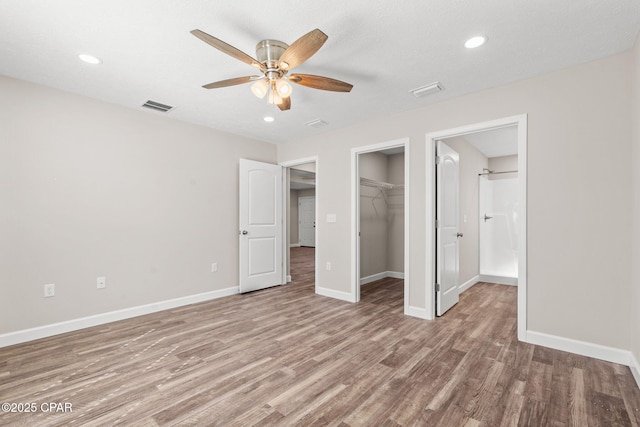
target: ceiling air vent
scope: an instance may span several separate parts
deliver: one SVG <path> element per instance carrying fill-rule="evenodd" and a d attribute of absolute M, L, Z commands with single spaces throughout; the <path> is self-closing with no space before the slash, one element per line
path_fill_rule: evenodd
<path fill-rule="evenodd" d="M 434 82 L 434 83 L 424 86 L 410 90 L 409 92 L 413 94 L 417 98 L 418 98 L 434 93 L 441 91 L 445 88 L 438 82 Z"/>
<path fill-rule="evenodd" d="M 328 123 L 320 119 L 316 119 L 306 123 L 307 126 L 315 128 L 319 128 L 328 125 Z"/>
<path fill-rule="evenodd" d="M 168 112 L 170 110 L 174 108 L 174 107 L 157 102 L 150 100 L 148 100 L 141 106 L 158 111 L 164 112 Z"/>

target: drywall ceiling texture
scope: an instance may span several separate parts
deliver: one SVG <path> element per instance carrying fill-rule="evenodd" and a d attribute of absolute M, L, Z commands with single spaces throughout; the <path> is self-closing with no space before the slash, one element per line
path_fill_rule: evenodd
<path fill-rule="evenodd" d="M 632 323 L 633 352 L 635 356 L 637 369 L 640 369 L 640 263 L 637 262 L 640 258 L 640 35 L 636 41 L 633 53 L 633 62 L 634 60 L 632 80 L 633 82 L 632 103 L 633 141 L 633 201 L 634 205 L 633 210 L 633 250 L 632 265 L 633 271 L 632 282 L 634 294 L 632 311 L 634 314 L 634 319 Z"/>
<path fill-rule="evenodd" d="M 631 160 L 631 53 L 626 53 L 604 59 L 387 117 L 278 147 L 279 162 L 318 155 L 318 254 L 320 267 L 330 260 L 333 270 L 318 269 L 319 287 L 346 293 L 355 274 L 350 265 L 350 248 L 344 236 L 356 237 L 350 228 L 350 152 L 352 148 L 405 138 L 410 138 L 410 276 L 409 306 L 425 308 L 425 284 L 433 281 L 425 275 L 426 246 L 425 201 L 426 194 L 425 133 L 528 113 L 528 274 L 527 329 L 535 331 L 623 349 L 630 348 L 631 309 L 629 301 L 631 294 Z M 336 214 L 337 223 L 326 223 L 326 214 Z M 604 226 L 602 218 L 615 218 Z M 593 82 L 608 82 L 599 86 Z"/>
<path fill-rule="evenodd" d="M 384 0 L 263 1 L 247 0 L 93 0 L 5 0 L 0 3 L 0 74 L 38 83 L 137 109 L 149 99 L 177 107 L 164 115 L 257 139 L 275 142 L 293 141 L 465 94 L 621 52 L 631 48 L 640 24 L 640 3 L 636 0 L 585 0 L 575 1 L 535 0 L 454 1 L 442 0 L 392 2 Z M 239 76 L 254 76 L 257 70 L 217 50 L 190 34 L 192 29 L 200 29 L 255 57 L 255 46 L 262 39 L 277 39 L 289 44 L 316 27 L 328 34 L 328 41 L 309 61 L 296 68 L 296 72 L 327 76 L 354 84 L 352 93 L 335 93 L 294 85 L 291 110 L 283 112 L 252 95 L 248 84 L 212 90 L 202 89 L 202 85 Z M 438 81 L 446 88 L 443 92 L 417 99 L 408 91 Z M 472 51 L 463 47 L 465 40 L 480 33 L 489 37 L 489 43 Z M 97 67 L 81 63 L 76 56 L 82 52 L 98 56 L 103 64 Z M 304 124 L 322 118 L 329 125 L 316 129 Z M 266 113 L 275 117 L 275 122 L 268 124 L 262 120 Z"/>
<path fill-rule="evenodd" d="M 237 287 L 238 282 L 238 196 L 238 159 L 242 157 L 269 162 L 276 161 L 275 145 L 163 118 L 21 81 L 0 77 L 0 134 L 0 193 L 3 199 L 0 214 L 0 246 L 2 297 L 0 301 L 0 334 L 168 300 Z M 56 297 L 43 298 L 43 284 L 56 283 Z M 107 276 L 106 289 L 96 289 L 97 276 Z M 218 262 L 218 271 L 212 274 L 211 265 Z"/>

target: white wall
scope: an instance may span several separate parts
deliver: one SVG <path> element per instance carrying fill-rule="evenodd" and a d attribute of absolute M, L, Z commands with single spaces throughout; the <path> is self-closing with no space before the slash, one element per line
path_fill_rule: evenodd
<path fill-rule="evenodd" d="M 289 199 L 289 211 L 287 214 L 289 218 L 288 222 L 289 226 L 288 241 L 289 244 L 299 244 L 299 223 L 298 225 L 299 217 L 298 207 L 299 199 L 299 190 L 290 190 Z"/>
<path fill-rule="evenodd" d="M 640 37 L 638 37 L 634 48 L 632 81 L 633 85 L 632 100 L 633 104 L 632 109 L 633 137 L 633 212 L 633 233 L 632 280 L 633 292 L 632 305 L 633 319 L 631 323 L 632 327 L 632 351 L 635 357 L 636 363 L 640 363 L 640 263 L 638 262 L 640 259 Z M 635 378 L 640 384 L 640 372 L 635 371 L 639 376 Z M 640 369 L 640 365 L 636 365 L 637 369 Z"/>
<path fill-rule="evenodd" d="M 527 325 L 529 330 L 624 349 L 630 349 L 631 323 L 631 256 L 631 119 L 631 53 L 627 53 L 476 93 L 342 129 L 328 132 L 278 147 L 278 160 L 283 161 L 317 155 L 322 186 L 318 188 L 319 223 L 318 230 L 322 244 L 318 251 L 319 266 L 331 261 L 332 270 L 318 270 L 318 287 L 347 295 L 353 275 L 348 238 L 354 236 L 350 227 L 350 148 L 405 138 L 410 138 L 410 271 L 409 306 L 418 309 L 426 309 L 425 284 L 433 281 L 425 275 L 425 180 L 425 133 L 433 132 L 525 113 L 528 117 L 528 278 Z M 337 223 L 325 223 L 327 213 L 336 214 Z M 603 227 L 603 218 L 616 218 L 608 222 Z M 594 86 L 594 81 L 608 83 Z"/>
<path fill-rule="evenodd" d="M 311 189 L 306 189 L 298 190 L 298 197 L 315 197 L 315 188 Z"/>
<path fill-rule="evenodd" d="M 505 156 L 490 158 L 488 161 L 488 168 L 493 171 L 498 172 L 502 172 L 514 170 L 518 170 L 518 155 L 511 155 L 509 156 Z M 517 178 L 518 175 L 515 173 L 507 173 L 505 174 L 499 174 L 489 175 L 487 179 L 493 180 L 508 179 Z"/>
<path fill-rule="evenodd" d="M 387 192 L 388 208 L 387 213 L 388 217 L 387 224 L 387 270 L 393 272 L 404 273 L 404 215 L 405 211 L 404 202 L 404 190 L 401 188 L 394 188 Z M 405 170 L 404 165 L 405 157 L 404 153 L 395 153 L 387 156 L 387 172 L 388 178 L 386 182 L 397 185 L 404 184 L 404 176 Z"/>
<path fill-rule="evenodd" d="M 454 137 L 443 141 L 459 154 L 459 228 L 463 235 L 459 240 L 459 283 L 462 285 L 478 276 L 479 272 L 479 191 L 478 174 L 483 172 L 483 168 L 488 168 L 488 159 L 463 137 Z"/>
<path fill-rule="evenodd" d="M 169 119 L 160 113 L 125 108 L 16 80 L 0 77 L 0 198 L 2 205 L 0 212 L 0 334 L 142 305 L 238 286 L 238 159 L 242 157 L 261 161 L 276 162 L 276 146 Z M 43 299 L 43 284 L 56 283 L 56 297 Z M 96 290 L 96 276 L 107 276 L 107 289 Z M 219 272 L 211 273 L 211 262 L 218 262 Z"/>

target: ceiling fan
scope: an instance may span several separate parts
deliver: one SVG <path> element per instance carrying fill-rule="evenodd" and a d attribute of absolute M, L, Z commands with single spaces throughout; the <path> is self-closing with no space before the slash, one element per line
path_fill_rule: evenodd
<path fill-rule="evenodd" d="M 256 47 L 257 60 L 236 48 L 200 30 L 196 29 L 191 31 L 193 35 L 217 49 L 260 70 L 261 76 L 247 76 L 234 78 L 211 83 L 202 86 L 207 89 L 211 89 L 225 87 L 252 82 L 251 90 L 257 97 L 263 98 L 268 94 L 268 102 L 276 105 L 282 110 L 289 110 L 291 106 L 290 95 L 292 91 L 291 82 L 304 86 L 317 89 L 340 92 L 350 92 L 353 86 L 351 84 L 327 77 L 307 74 L 288 74 L 290 70 L 303 63 L 319 50 L 328 38 L 321 30 L 315 29 L 304 35 L 290 45 L 280 41 L 267 39 L 259 42 Z"/>

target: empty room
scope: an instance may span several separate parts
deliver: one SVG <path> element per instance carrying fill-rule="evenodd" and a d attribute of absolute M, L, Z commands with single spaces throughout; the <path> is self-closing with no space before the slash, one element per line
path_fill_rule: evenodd
<path fill-rule="evenodd" d="M 4 0 L 0 8 L 0 426 L 195 425 L 248 426 L 640 426 L 640 4 L 637 0 L 531 1 L 295 1 Z"/>

